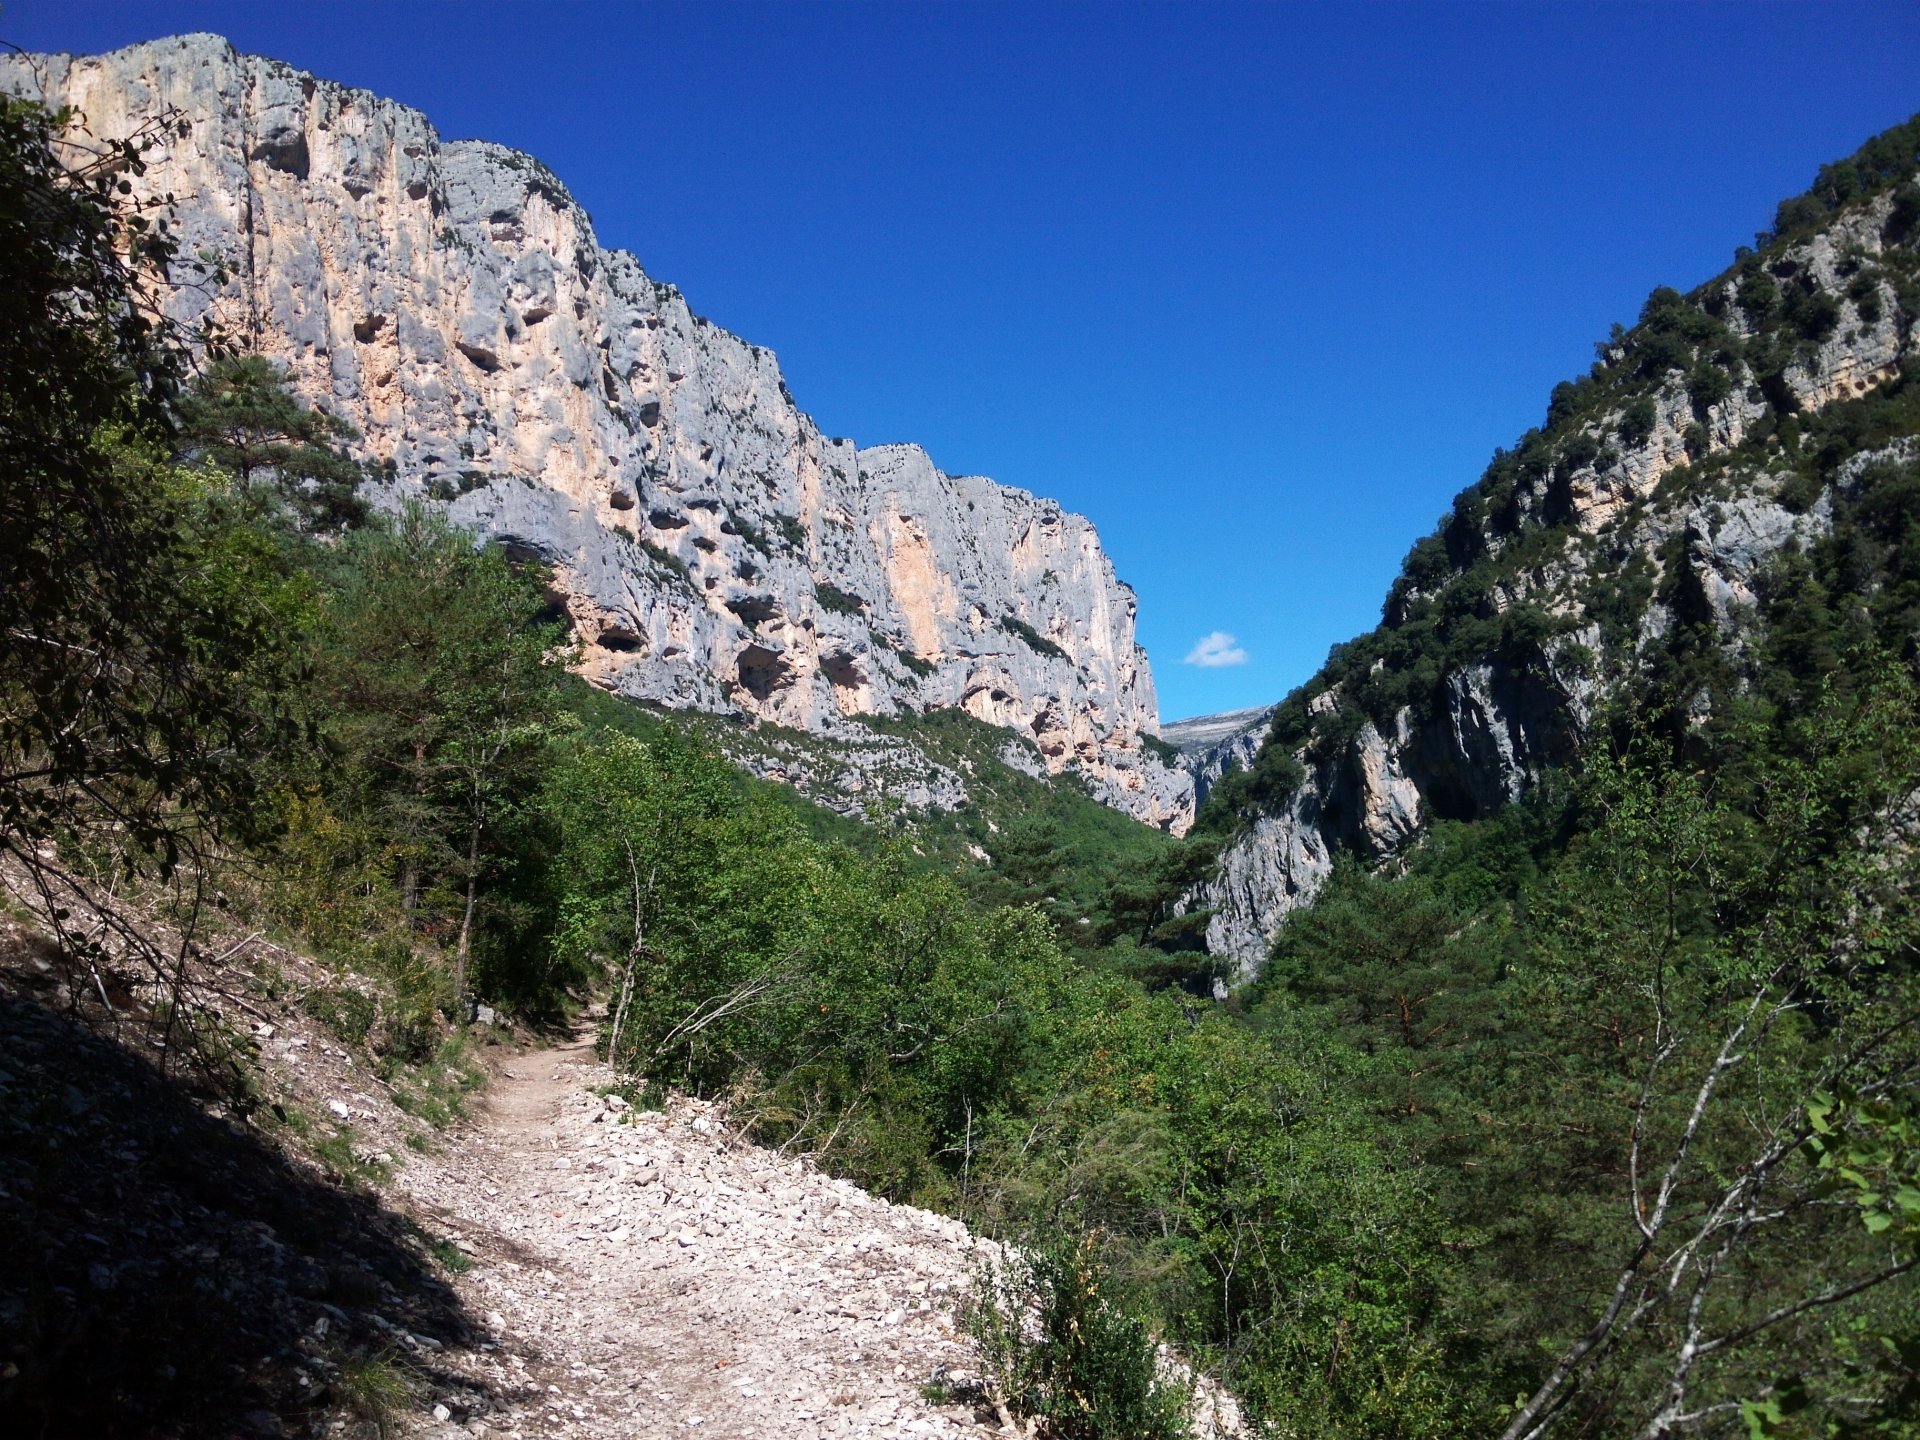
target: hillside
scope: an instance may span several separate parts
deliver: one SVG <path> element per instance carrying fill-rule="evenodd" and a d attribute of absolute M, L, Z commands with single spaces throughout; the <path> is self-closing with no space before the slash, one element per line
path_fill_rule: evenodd
<path fill-rule="evenodd" d="M 1270 1439 L 1904 1440 L 1920 1427 L 1920 404 L 1899 367 L 1912 335 L 1915 129 L 1893 132 L 1783 210 L 1777 235 L 1693 298 L 1657 291 L 1644 318 L 1413 554 L 1382 623 L 1279 708 L 1132 736 L 1212 787 L 1185 839 L 1095 802 L 1102 781 L 964 706 L 838 716 L 840 732 L 608 693 L 573 594 L 581 557 L 456 524 L 462 498 L 365 485 L 346 421 L 303 403 L 277 359 L 158 318 L 194 264 L 150 180 L 194 118 L 117 135 L 0 93 L 0 1095 L 0 1431 L 62 1436 L 763 1433 L 1023 1432 L 1037 1440 L 1191 1440 L 1224 1411 Z M 232 100 L 205 120 L 263 210 L 312 198 L 298 172 L 365 118 L 418 119 L 198 40 L 140 48 L 160 87 Z M 1248 940 L 1237 978 L 1201 943 L 1238 914 Z M 1209 911 L 1191 897 L 1239 877 L 1273 881 Z M 74 61 L 61 72 L 116 96 L 113 65 Z M 1045 658 L 1063 643 L 1009 621 L 997 631 Z M 423 405 L 461 372 L 418 358 Z"/>
<path fill-rule="evenodd" d="M 405 1433 L 440 1440 L 486 1435 L 653 1436 L 676 1424 L 743 1440 L 766 1434 L 771 1416 L 791 1436 L 985 1435 L 1000 1430 L 958 1311 L 982 1261 L 1000 1252 L 951 1218 L 889 1204 L 796 1159 L 739 1143 L 726 1108 L 684 1099 L 637 1110 L 583 1040 L 547 1046 L 514 1029 L 483 1026 L 484 1042 L 399 1073 L 380 1066 L 334 1004 L 344 976 L 311 958 L 247 935 L 230 939 L 219 1007 L 241 1043 L 259 1129 L 237 1129 L 216 1094 L 183 1092 L 117 1041 L 114 1015 L 60 988 L 28 930 L 0 926 L 0 1091 L 16 1102 L 0 1125 L 0 1226 L 19 1260 L 0 1281 L 0 1415 L 45 1434 L 168 1434 L 190 1412 L 197 1434 Z M 170 1296 L 209 1258 L 223 1269 L 224 1292 L 184 1330 L 163 1320 Z M 63 1203 L 83 1186 L 119 1191 L 119 1203 L 77 1210 Z M 78 1302 L 86 1294 L 114 1296 L 111 1311 Z M 227 1374 L 207 1363 L 212 1350 L 237 1363 Z"/>
<path fill-rule="evenodd" d="M 99 135 L 162 135 L 130 182 L 137 197 L 171 196 L 170 225 L 181 246 L 166 307 L 181 322 L 207 320 L 285 366 L 303 399 L 352 423 L 382 508 L 424 496 L 462 525 L 546 562 L 580 645 L 579 671 L 619 695 L 845 739 L 842 787 L 820 793 L 857 814 L 859 778 L 915 772 L 899 801 L 950 805 L 958 784 L 898 737 L 879 738 L 856 721 L 953 707 L 1016 733 L 1049 773 L 1079 774 L 1096 797 L 1151 825 L 1183 832 L 1193 814 L 1190 784 L 1141 741 L 1158 732 L 1152 672 L 1134 637 L 1136 597 L 1116 576 L 1091 523 L 1046 499 L 981 478 L 946 475 L 915 445 L 858 446 L 824 434 L 796 404 L 771 352 L 716 328 L 628 253 L 605 250 L 561 180 L 537 159 L 484 141 L 444 141 L 419 112 L 196 35 L 152 42 L 101 57 L 6 56 L 0 87 L 78 109 Z"/>
<path fill-rule="evenodd" d="M 1901 517 L 1912 507 L 1908 466 L 1920 416 L 1908 371 L 1920 336 L 1920 190 L 1914 182 L 1920 124 L 1908 123 L 1829 167 L 1730 268 L 1686 293 L 1657 288 L 1633 329 L 1614 328 L 1589 374 L 1555 388 L 1544 424 L 1501 452 L 1432 533 L 1412 547 L 1373 631 L 1335 647 L 1323 669 L 1279 706 L 1257 753 L 1214 793 L 1205 826 L 1224 837 L 1218 874 L 1187 902 L 1211 913 L 1206 944 L 1246 976 L 1257 972 L 1284 917 L 1316 894 L 1343 852 L 1377 865 L 1400 856 L 1436 822 L 1488 816 L 1583 756 L 1617 724 L 1635 714 L 1705 731 L 1747 697 L 1777 692 L 1787 635 L 1806 623 L 1811 581 L 1838 563 L 1838 587 L 1869 608 L 1879 641 L 1906 654 L 1916 633 L 1903 596 L 1913 560 Z"/>

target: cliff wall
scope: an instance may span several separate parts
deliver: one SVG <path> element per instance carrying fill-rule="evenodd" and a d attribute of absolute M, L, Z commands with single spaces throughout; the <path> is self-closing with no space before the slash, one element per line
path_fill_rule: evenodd
<path fill-rule="evenodd" d="M 284 364 L 303 398 L 357 425 L 382 505 L 426 496 L 484 535 L 551 562 L 592 682 L 636 699 L 740 715 L 826 735 L 855 732 L 851 718 L 954 706 L 1032 740 L 1050 772 L 1074 771 L 1102 801 L 1178 833 L 1192 819 L 1192 782 L 1139 744 L 1158 730 L 1153 676 L 1135 637 L 1136 596 L 1117 577 L 1090 521 L 1020 489 L 944 473 L 910 444 L 863 449 L 824 434 L 794 403 L 772 354 L 708 323 L 626 252 L 604 249 L 564 185 L 539 160 L 485 141 L 444 141 L 420 112 L 233 49 L 216 36 L 190 34 L 95 57 L 11 56 L 0 60 L 0 85 L 78 110 L 96 135 L 126 136 L 151 123 L 161 137 L 139 191 L 172 197 L 184 264 L 170 303 L 178 319 L 217 318 L 233 336 Z"/>
<path fill-rule="evenodd" d="M 1689 295 L 1657 290 L 1635 330 L 1617 334 L 1589 377 L 1557 389 L 1546 421 L 1459 498 L 1439 532 L 1416 545 L 1386 604 L 1381 628 L 1338 649 L 1328 667 L 1276 709 L 1271 725 L 1195 760 L 1203 794 L 1228 770 L 1271 776 L 1224 846 L 1215 878 L 1186 897 L 1186 908 L 1210 910 L 1207 945 L 1246 978 L 1258 972 L 1285 915 L 1312 899 L 1342 849 L 1372 864 L 1390 863 L 1436 819 L 1474 818 L 1521 797 L 1551 769 L 1576 765 L 1599 716 L 1643 693 L 1686 647 L 1710 646 L 1737 677 L 1757 650 L 1760 590 L 1776 558 L 1819 541 L 1870 460 L 1912 458 L 1913 441 L 1875 450 L 1843 426 L 1802 445 L 1828 408 L 1900 386 L 1920 344 L 1920 194 L 1909 174 L 1842 205 L 1816 228 L 1786 233 Z M 1701 689 L 1661 700 L 1704 720 L 1716 697 Z"/>

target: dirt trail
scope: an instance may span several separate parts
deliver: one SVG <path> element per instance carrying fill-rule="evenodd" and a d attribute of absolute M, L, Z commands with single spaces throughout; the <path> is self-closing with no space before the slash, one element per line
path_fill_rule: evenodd
<path fill-rule="evenodd" d="M 937 1374 L 967 1370 L 970 1350 L 952 1330 L 951 1299 L 966 1283 L 972 1242 L 958 1221 L 885 1203 L 783 1156 L 729 1140 L 718 1109 L 679 1098 L 661 1113 L 638 1112 L 594 1092 L 611 1080 L 583 1032 L 559 1048 L 517 1054 L 498 1067 L 474 1121 L 436 1157 L 406 1165 L 395 1180 L 475 1262 L 455 1283 L 496 1348 L 443 1357 L 493 1389 L 492 1403 L 453 1391 L 426 1400 L 444 1408 L 421 1433 L 537 1437 L 935 1436 L 990 1433 L 991 1417 L 922 1399 L 922 1386 Z"/>
<path fill-rule="evenodd" d="M 61 1433 L 167 1433 L 125 1417 L 166 1414 L 176 1373 L 195 1375 L 200 1419 L 222 1404 L 220 1433 L 550 1440 L 664 1440 L 668 1437 L 978 1437 L 1001 1428 L 992 1410 L 943 1402 L 976 1362 L 953 1317 L 984 1250 L 958 1220 L 879 1200 L 796 1159 L 736 1141 L 720 1108 L 677 1096 L 661 1112 L 634 1111 L 592 1051 L 590 1023 L 555 1049 L 486 1045 L 493 1074 L 469 1119 L 437 1132 L 416 1117 L 418 1090 L 396 1090 L 363 1051 L 317 1021 L 307 1000 L 340 980 L 273 946 L 272 983 L 227 1018 L 258 1057 L 263 1098 L 299 1143 L 281 1149 L 221 1110 L 164 1084 L 133 1056 L 32 996 L 50 985 L 29 943 L 14 935 L 15 967 L 0 966 L 0 1098 L 0 1233 L 33 1234 L 47 1293 L 70 1298 L 51 1320 L 92 1325 L 102 1356 L 135 1358 L 163 1383 L 127 1399 L 82 1364 L 55 1372 L 28 1351 L 0 1351 L 0 1403 L 10 1379 L 49 1415 L 81 1416 L 93 1397 L 120 1421 L 53 1427 Z M 1232 1402 L 1202 1382 L 1206 1403 L 1201 1435 L 1238 1433 Z M 201 1294 L 191 1326 L 173 1324 L 179 1294 Z M 164 1299 L 168 1324 L 145 1324 L 147 1292 Z M 37 1296 L 0 1290 L 0 1319 Z M 353 1174 L 374 1196 L 338 1184 L 350 1148 Z M 118 1197 L 88 1209 L 73 1197 Z"/>

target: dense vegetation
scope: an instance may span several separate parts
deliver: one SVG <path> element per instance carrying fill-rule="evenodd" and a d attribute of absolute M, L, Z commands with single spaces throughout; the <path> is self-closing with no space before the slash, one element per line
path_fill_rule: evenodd
<path fill-rule="evenodd" d="M 19 312 L 0 352 L 0 450 L 9 465 L 0 526 L 0 841 L 48 915 L 62 886 L 175 885 L 179 915 L 214 897 L 293 933 L 342 968 L 329 1022 L 385 1056 L 430 1056 L 481 997 L 534 1019 L 606 995 L 605 1050 L 635 1081 L 729 1096 L 747 1128 L 874 1188 L 1036 1240 L 1025 1275 L 1050 1340 L 1036 1349 L 1000 1326 L 1007 1391 L 1061 1435 L 1178 1433 L 1142 1350 L 1157 1330 L 1217 1367 L 1277 1435 L 1366 1437 L 1564 1434 L 1900 1435 L 1920 1421 L 1920 1339 L 1911 1272 L 1920 1251 L 1920 1030 L 1913 797 L 1920 789 L 1914 464 L 1893 459 L 1838 490 L 1837 461 L 1873 437 L 1911 433 L 1904 389 L 1824 414 L 1774 446 L 1842 516 L 1831 538 L 1770 577 L 1767 640 L 1745 676 L 1676 633 L 1665 693 L 1715 685 L 1729 697 L 1705 733 L 1672 724 L 1675 707 L 1625 705 L 1590 764 L 1505 811 L 1441 826 L 1397 876 L 1346 869 L 1284 931 L 1263 985 L 1223 1006 L 1194 995 L 1193 922 L 1170 903 L 1207 856 L 1035 790 L 1033 812 L 965 815 L 948 828 L 853 829 L 742 775 L 683 729 L 571 682 L 540 574 L 414 508 L 373 516 L 357 504 L 339 425 L 296 405 L 264 361 L 216 354 L 187 384 L 180 340 L 146 322 L 110 179 L 69 177 L 50 151 L 63 120 L 0 102 L 1 238 Z M 1358 650 L 1353 673 L 1417 688 L 1456 648 L 1530 644 L 1470 605 L 1477 541 L 1567 430 L 1532 439 L 1463 499 L 1460 554 L 1410 562 L 1388 637 Z M 1657 338 L 1698 324 L 1647 322 L 1591 384 L 1607 385 Z M 959 756 L 991 759 L 967 721 L 930 721 Z M 105 961 L 68 936 L 75 964 Z"/>

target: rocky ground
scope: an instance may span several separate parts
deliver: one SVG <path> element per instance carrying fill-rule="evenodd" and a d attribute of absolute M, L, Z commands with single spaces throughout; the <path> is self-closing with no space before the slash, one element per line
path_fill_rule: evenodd
<path fill-rule="evenodd" d="M 389 1085 L 361 1051 L 314 1021 L 312 996 L 343 980 L 263 941 L 241 946 L 206 1002 L 222 1009 L 249 1079 L 250 1115 L 219 1087 L 194 1089 L 154 1071 L 151 1032 L 61 986 L 44 946 L 18 925 L 0 930 L 0 1254 L 0 1432 L 45 1435 L 434 1437 L 858 1437 L 1008 1433 L 1005 1418 L 971 1383 L 974 1358 L 955 1311 L 989 1245 L 948 1217 L 883 1202 L 794 1158 L 737 1141 L 722 1109 L 679 1096 L 652 1112 L 624 1101 L 582 1031 L 554 1045 L 483 1028 L 487 1083 L 447 1130 L 420 1120 L 416 1076 Z M 1220 1400 L 1222 1434 L 1232 1430 L 1231 1401 Z"/>
<path fill-rule="evenodd" d="M 516 1436 L 911 1436 L 978 1432 L 984 1420 L 973 1408 L 923 1399 L 922 1386 L 967 1370 L 970 1349 L 955 1332 L 951 1304 L 966 1283 L 973 1243 L 959 1221 L 883 1202 L 786 1157 L 732 1141 L 716 1108 L 677 1098 L 659 1112 L 637 1111 L 609 1090 L 613 1078 L 579 1039 L 561 1048 L 520 1053 L 499 1066 L 475 1123 L 433 1164 L 410 1165 L 397 1181 L 476 1262 L 455 1287 L 486 1323 L 497 1351 L 481 1353 L 480 1372 L 504 1404 L 469 1414 L 472 1397 L 442 1396 L 452 1414 L 441 1431 Z"/>

